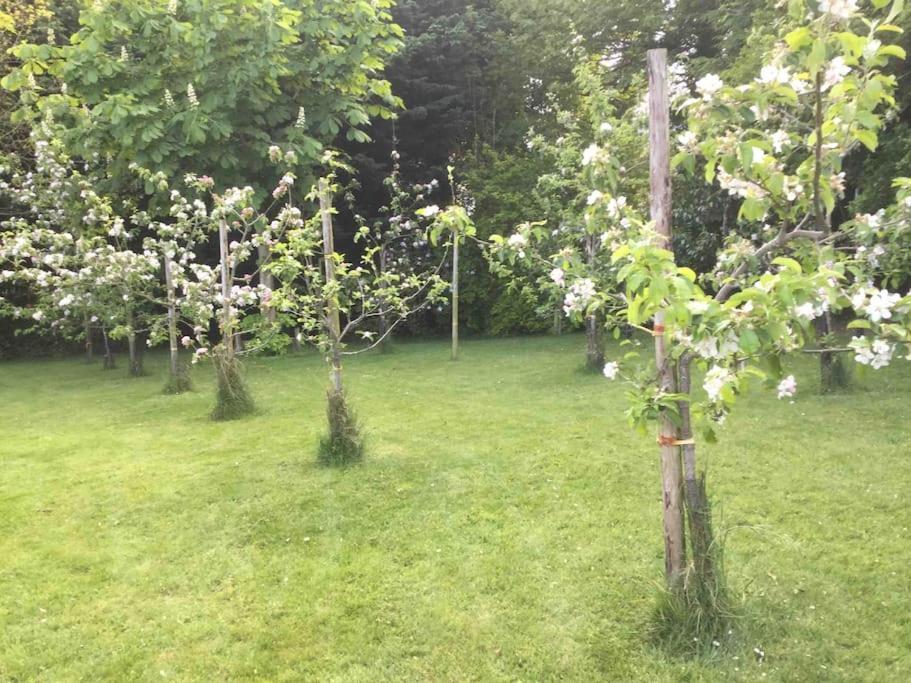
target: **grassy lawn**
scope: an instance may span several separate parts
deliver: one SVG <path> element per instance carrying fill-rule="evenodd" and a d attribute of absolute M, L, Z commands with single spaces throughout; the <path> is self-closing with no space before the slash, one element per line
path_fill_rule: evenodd
<path fill-rule="evenodd" d="M 743 623 L 717 653 L 692 662 L 670 657 L 648 645 L 646 631 L 663 569 L 657 447 L 626 427 L 622 386 L 579 371 L 584 339 L 571 337 L 467 342 L 460 362 L 451 363 L 444 343 L 402 344 L 391 355 L 369 355 L 346 362 L 351 397 L 369 430 L 369 459 L 344 471 L 315 465 L 315 444 L 323 426 L 326 368 L 315 355 L 257 360 L 247 367 L 259 414 L 230 424 L 211 423 L 211 367 L 195 369 L 196 392 L 176 397 L 161 395 L 166 358 L 149 358 L 150 376 L 134 380 L 73 360 L 0 364 L 0 680 L 554 680 L 674 681 L 678 680 L 899 681 L 911 680 L 911 505 L 911 369 L 908 364 L 869 374 L 853 394 L 819 397 L 811 359 L 793 367 L 801 386 L 794 406 L 762 392 L 745 399 L 725 426 L 720 444 L 702 449 L 726 542 L 730 582 L 746 604 Z"/>

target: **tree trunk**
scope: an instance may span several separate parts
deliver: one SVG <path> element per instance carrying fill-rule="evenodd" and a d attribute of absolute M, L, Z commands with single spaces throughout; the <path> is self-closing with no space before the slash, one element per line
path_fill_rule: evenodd
<path fill-rule="evenodd" d="M 381 353 L 389 353 L 391 342 L 391 335 L 389 331 L 388 321 L 385 311 L 385 302 L 381 301 L 381 311 L 378 322 L 379 328 L 378 332 L 381 340 L 379 348 Z M 387 265 L 387 254 L 385 246 L 380 250 L 379 257 L 380 273 L 385 274 Z"/>
<path fill-rule="evenodd" d="M 102 325 L 102 335 L 105 353 L 103 363 L 103 369 L 108 370 L 115 369 L 116 365 L 114 356 L 111 350 L 110 345 L 109 338 L 107 334 L 106 327 Z"/>
<path fill-rule="evenodd" d="M 177 317 L 176 294 L 175 287 L 173 282 L 172 263 L 169 255 L 165 252 L 164 257 L 164 263 L 167 303 L 167 316 L 169 343 L 169 369 L 171 378 L 176 382 L 179 376 L 179 351 L 177 335 Z"/>
<path fill-rule="evenodd" d="M 459 344 L 459 244 L 460 236 L 457 230 L 453 234 L 453 260 L 452 287 L 452 333 L 451 360 L 458 360 Z"/>
<path fill-rule="evenodd" d="M 599 316 L 596 314 L 586 317 L 585 324 L 587 344 L 586 351 L 586 366 L 593 370 L 600 370 L 604 364 L 604 354 Z M 593 235 L 587 235 L 585 239 L 585 246 L 586 256 L 589 267 L 593 273 L 596 264 L 597 238 Z"/>
<path fill-rule="evenodd" d="M 132 377 L 138 377 L 143 375 L 142 350 L 138 342 L 137 335 L 134 329 L 134 317 L 131 305 L 127 305 L 126 315 L 128 332 L 127 336 L 129 356 L 129 367 L 128 374 Z"/>
<path fill-rule="evenodd" d="M 136 333 L 131 330 L 127 335 L 129 355 L 129 375 L 132 377 L 139 377 L 143 375 L 143 360 L 142 351 L 138 342 Z"/>
<path fill-rule="evenodd" d="M 558 302 L 554 308 L 553 317 L 553 326 L 552 331 L 555 336 L 561 336 L 563 329 L 563 318 L 562 303 Z"/>
<path fill-rule="evenodd" d="M 340 318 L 337 298 L 333 294 L 326 303 L 326 320 L 330 343 L 330 363 L 331 367 L 330 376 L 332 392 L 337 395 L 341 394 L 343 389 L 342 380 L 340 325 Z M 321 178 L 319 185 L 319 196 L 323 235 L 323 247 L 325 278 L 327 286 L 335 282 L 334 242 L 334 235 L 331 214 L 331 204 L 327 182 Z"/>
<path fill-rule="evenodd" d="M 275 278 L 266 268 L 271 256 L 270 251 L 268 246 L 261 243 L 258 247 L 259 275 L 260 284 L 273 291 L 275 287 Z M 277 317 L 277 310 L 272 306 L 268 306 L 262 305 L 260 310 L 263 317 L 269 324 L 275 324 Z"/>
<path fill-rule="evenodd" d="M 825 212 L 820 190 L 823 146 L 823 73 L 817 72 L 814 92 L 815 100 L 814 129 L 815 133 L 813 191 L 815 225 L 818 232 L 826 236 L 831 233 L 829 216 Z M 845 386 L 847 382 L 840 362 L 833 353 L 825 351 L 819 355 L 820 369 L 820 385 L 822 393 L 828 393 Z M 824 349 L 830 345 L 833 328 L 830 312 L 826 311 L 824 316 L 816 321 L 816 330 L 820 348 Z M 817 255 L 820 251 L 820 240 L 816 239 Z"/>
<path fill-rule="evenodd" d="M 84 318 L 85 353 L 85 359 L 86 363 L 93 363 L 93 332 L 91 322 L 88 313 L 84 313 Z"/>
<path fill-rule="evenodd" d="M 226 365 L 230 365 L 233 360 L 235 353 L 234 339 L 233 308 L 230 304 L 230 296 L 232 280 L 231 270 L 229 262 L 230 254 L 228 243 L 228 228 L 227 223 L 223 218 L 219 224 L 220 267 L 221 271 L 222 311 L 221 329 Z"/>
<path fill-rule="evenodd" d="M 648 103 L 649 125 L 650 191 L 650 212 L 657 233 L 661 236 L 665 247 L 669 248 L 671 240 L 671 186 L 669 160 L 669 102 L 667 92 L 667 54 L 665 49 L 648 50 Z M 666 579 L 670 585 L 675 585 L 685 569 L 685 556 L 683 516 L 681 501 L 682 478 L 680 457 L 675 426 L 665 408 L 659 415 L 659 435 L 663 496 Z M 659 310 L 654 319 L 655 362 L 659 373 L 658 383 L 662 393 L 674 393 L 676 384 L 674 369 L 666 348 L 669 340 L 664 332 L 665 313 Z"/>
<path fill-rule="evenodd" d="M 691 554 L 695 573 L 704 586 L 714 586 L 715 573 L 713 545 L 714 541 L 710 511 L 705 486 L 705 474 L 697 475 L 696 448 L 693 437 L 690 403 L 682 400 L 678 404 L 680 415 L 680 440 L 682 444 L 685 498 Z M 692 359 L 688 354 L 678 360 L 678 390 L 681 394 L 688 395 L 691 389 L 691 367 Z"/>
<path fill-rule="evenodd" d="M 587 345 L 586 350 L 586 364 L 588 368 L 600 371 L 604 364 L 604 352 L 602 338 L 600 321 L 598 315 L 591 315 L 585 318 L 586 338 Z"/>

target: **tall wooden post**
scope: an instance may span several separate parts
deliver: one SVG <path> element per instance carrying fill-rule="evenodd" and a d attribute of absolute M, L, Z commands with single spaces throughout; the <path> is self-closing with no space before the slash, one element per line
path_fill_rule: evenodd
<path fill-rule="evenodd" d="M 164 263 L 167 303 L 167 316 L 169 343 L 170 361 L 170 373 L 172 378 L 176 380 L 179 374 L 178 357 L 177 323 L 176 296 L 172 270 L 172 262 L 169 255 L 165 250 L 164 255 Z"/>
<path fill-rule="evenodd" d="M 667 91 L 667 54 L 665 49 L 654 49 L 647 52 L 649 92 L 648 96 L 650 180 L 650 213 L 656 229 L 666 247 L 670 249 L 671 235 L 671 188 L 669 154 L 669 103 Z M 676 429 L 666 410 L 659 417 L 659 436 L 663 497 L 663 516 L 666 578 L 670 584 L 674 584 L 685 568 L 684 526 L 682 500 L 682 476 Z M 673 393 L 676 389 L 675 372 L 667 351 L 669 338 L 664 331 L 665 313 L 659 310 L 654 317 L 654 335 L 656 364 L 659 374 L 658 380 L 662 392 Z"/>
<path fill-rule="evenodd" d="M 232 269 L 229 262 L 230 256 L 228 241 L 228 230 L 227 221 L 223 218 L 219 224 L 219 235 L 221 278 L 221 286 L 223 302 L 222 307 L 222 341 L 224 348 L 225 360 L 229 361 L 234 358 L 235 350 L 233 335 L 233 313 L 230 301 L 232 279 Z"/>
<path fill-rule="evenodd" d="M 340 319 L 337 295 L 335 288 L 334 236 L 332 223 L 330 194 L 327 181 L 320 178 L 319 185 L 319 196 L 323 236 L 323 249 L 326 286 L 330 291 L 330 295 L 325 303 L 327 308 L 326 313 L 330 342 L 331 379 L 333 391 L 339 394 L 342 390 L 341 362 L 340 345 Z"/>
<path fill-rule="evenodd" d="M 455 228 L 453 234 L 453 266 L 452 281 L 451 285 L 452 289 L 452 335 L 451 360 L 458 360 L 459 344 L 459 245 L 460 237 L 458 228 Z"/>

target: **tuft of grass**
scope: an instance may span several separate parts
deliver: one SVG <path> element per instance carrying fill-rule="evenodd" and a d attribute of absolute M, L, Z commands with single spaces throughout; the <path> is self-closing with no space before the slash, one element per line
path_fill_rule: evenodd
<path fill-rule="evenodd" d="M 190 377 L 184 368 L 175 376 L 169 374 L 167 379 L 163 388 L 163 393 L 169 395 L 174 395 L 184 393 L 192 390 L 192 382 Z"/>
<path fill-rule="evenodd" d="M 356 468 L 319 467 L 312 452 L 325 427 L 325 362 L 317 352 L 251 360 L 245 367 L 251 392 L 262 397 L 254 418 L 220 424 L 207 419 L 216 380 L 208 366 L 191 368 L 196 391 L 172 397 L 160 393 L 168 371 L 167 353 L 146 355 L 147 378 L 132 379 L 83 364 L 82 359 L 0 362 L 0 680 L 33 680 L 630 681 L 903 681 L 911 678 L 911 621 L 908 617 L 911 511 L 906 494 L 911 475 L 911 364 L 859 374 L 855 393 L 820 395 L 817 358 L 787 358 L 786 374 L 795 374 L 800 389 L 792 404 L 760 391 L 742 394 L 716 445 L 698 444 L 699 459 L 711 471 L 710 495 L 724 515 L 724 560 L 736 619 L 730 635 L 709 656 L 675 657 L 651 645 L 646 629 L 655 608 L 655 584 L 664 574 L 657 445 L 628 429 L 623 385 L 579 372 L 586 341 L 580 334 L 554 337 L 464 341 L 460 363 L 449 363 L 449 342 L 397 343 L 397 354 L 353 356 L 346 364 L 346 386 L 370 432 L 370 455 Z"/>
<path fill-rule="evenodd" d="M 364 454 L 364 443 L 359 423 L 353 410 L 348 404 L 345 392 L 330 390 L 327 394 L 327 412 L 328 432 L 319 440 L 318 459 L 321 464 L 332 466 L 344 466 L 360 461 Z"/>
<path fill-rule="evenodd" d="M 733 605 L 725 571 L 723 537 L 712 539 L 700 557 L 696 557 L 691 526 L 687 540 L 690 546 L 691 559 L 682 577 L 672 585 L 664 587 L 658 595 L 650 629 L 653 642 L 674 656 L 698 656 L 713 652 L 725 638 L 737 616 Z"/>
<path fill-rule="evenodd" d="M 252 413 L 255 408 L 253 400 L 243 376 L 240 361 L 234 356 L 228 356 L 223 349 L 213 352 L 213 360 L 216 376 L 216 405 L 211 414 L 211 418 L 216 421 L 224 421 L 236 419 Z"/>

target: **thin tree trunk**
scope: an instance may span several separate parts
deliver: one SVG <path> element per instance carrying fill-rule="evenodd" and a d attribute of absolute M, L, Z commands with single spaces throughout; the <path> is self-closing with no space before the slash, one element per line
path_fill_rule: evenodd
<path fill-rule="evenodd" d="M 458 360 L 459 344 L 459 244 L 460 236 L 457 230 L 453 234 L 453 260 L 452 287 L 452 333 L 451 360 Z"/>
<path fill-rule="evenodd" d="M 680 439 L 682 446 L 685 498 L 691 551 L 695 572 L 704 585 L 712 586 L 715 570 L 712 548 L 714 544 L 710 509 L 705 486 L 705 475 L 697 475 L 696 448 L 693 436 L 690 402 L 681 400 L 678 404 L 680 415 Z M 686 353 L 678 362 L 678 390 L 681 394 L 689 395 L 691 388 L 691 371 L 692 357 Z"/>
<path fill-rule="evenodd" d="M 386 353 L 390 350 L 391 336 L 389 332 L 388 322 L 385 310 L 385 302 L 381 300 L 380 305 L 382 309 L 378 320 L 380 339 L 380 353 Z M 386 247 L 384 244 L 379 253 L 379 266 L 381 274 L 385 274 L 387 263 L 387 254 Z"/>
<path fill-rule="evenodd" d="M 337 395 L 343 391 L 340 341 L 340 319 L 338 301 L 336 295 L 331 295 L 326 303 L 326 317 L 330 343 L 330 355 L 332 392 Z M 334 242 L 334 237 L 331 214 L 331 203 L 328 186 L 324 178 L 319 181 L 319 197 L 322 223 L 324 264 L 326 285 L 331 287 L 335 281 Z"/>
<path fill-rule="evenodd" d="M 170 375 L 173 380 L 177 381 L 179 374 L 179 351 L 177 335 L 177 317 L 176 294 L 173 278 L 172 267 L 172 263 L 169 255 L 165 252 L 164 257 L 164 263 L 167 303 L 167 315 L 169 342 L 169 365 Z"/>
<path fill-rule="evenodd" d="M 591 369 L 600 370 L 604 364 L 604 353 L 602 344 L 600 320 L 597 313 L 586 317 L 585 324 L 587 345 L 586 352 L 586 366 Z M 589 267 L 593 273 L 596 263 L 597 238 L 593 235 L 588 235 L 585 240 L 586 255 Z"/>
<path fill-rule="evenodd" d="M 650 212 L 657 232 L 661 237 L 665 247 L 669 247 L 671 240 L 671 186 L 669 160 L 669 102 L 667 92 L 667 54 L 665 49 L 654 49 L 647 52 L 649 90 L 648 94 L 650 177 Z M 685 554 L 683 516 L 681 501 L 682 476 L 676 429 L 667 410 L 663 409 L 659 416 L 659 439 L 661 458 L 666 579 L 670 585 L 675 585 L 685 569 Z M 661 393 L 675 393 L 676 380 L 672 360 L 667 353 L 668 338 L 664 331 L 665 312 L 659 310 L 654 317 L 654 335 L 656 364 L 659 374 L 658 380 Z"/>
<path fill-rule="evenodd" d="M 823 76 L 822 72 L 817 72 L 814 92 L 815 98 L 815 110 L 814 123 L 815 137 L 814 158 L 815 162 L 813 180 L 814 217 L 817 231 L 827 236 L 830 232 L 827 218 L 824 214 L 824 209 L 820 191 L 823 142 L 823 131 L 822 90 Z M 819 355 L 821 391 L 827 393 L 837 388 L 838 381 L 835 376 L 835 355 L 830 352 L 824 351 Z M 823 350 L 829 343 L 829 336 L 833 330 L 830 313 L 827 311 L 824 316 L 817 320 L 815 325 L 820 346 Z M 820 249 L 818 238 L 816 243 L 818 254 Z"/>
<path fill-rule="evenodd" d="M 262 243 L 258 247 L 259 275 L 260 284 L 272 291 L 275 287 L 275 279 L 272 273 L 267 270 L 266 267 L 270 260 L 271 254 L 268 246 Z M 268 323 L 275 324 L 277 317 L 277 310 L 272 306 L 267 306 L 263 305 L 261 308 L 261 314 Z"/>
<path fill-rule="evenodd" d="M 562 328 L 563 318 L 562 303 L 558 302 L 554 308 L 553 317 L 553 334 L 559 337 L 562 333 Z"/>
<path fill-rule="evenodd" d="M 115 359 L 110 347 L 109 338 L 107 334 L 106 327 L 103 325 L 101 329 L 105 353 L 103 364 L 103 369 L 108 370 L 116 368 Z"/>
<path fill-rule="evenodd" d="M 90 319 L 87 311 L 84 315 L 84 325 L 85 347 L 85 360 L 88 364 L 93 362 L 93 331 Z"/>
<path fill-rule="evenodd" d="M 127 336 L 129 356 L 129 375 L 133 377 L 143 376 L 142 354 L 137 341 L 137 336 L 134 327 L 134 319 L 132 306 L 128 306 L 126 315 L 128 331 Z"/>
<path fill-rule="evenodd" d="M 233 359 L 235 354 L 234 339 L 233 311 L 230 302 L 230 297 L 232 276 L 229 261 L 230 253 L 228 243 L 228 228 L 226 220 L 222 219 L 219 224 L 219 237 L 222 297 L 222 319 L 221 323 L 222 341 L 226 363 L 230 363 Z"/>

